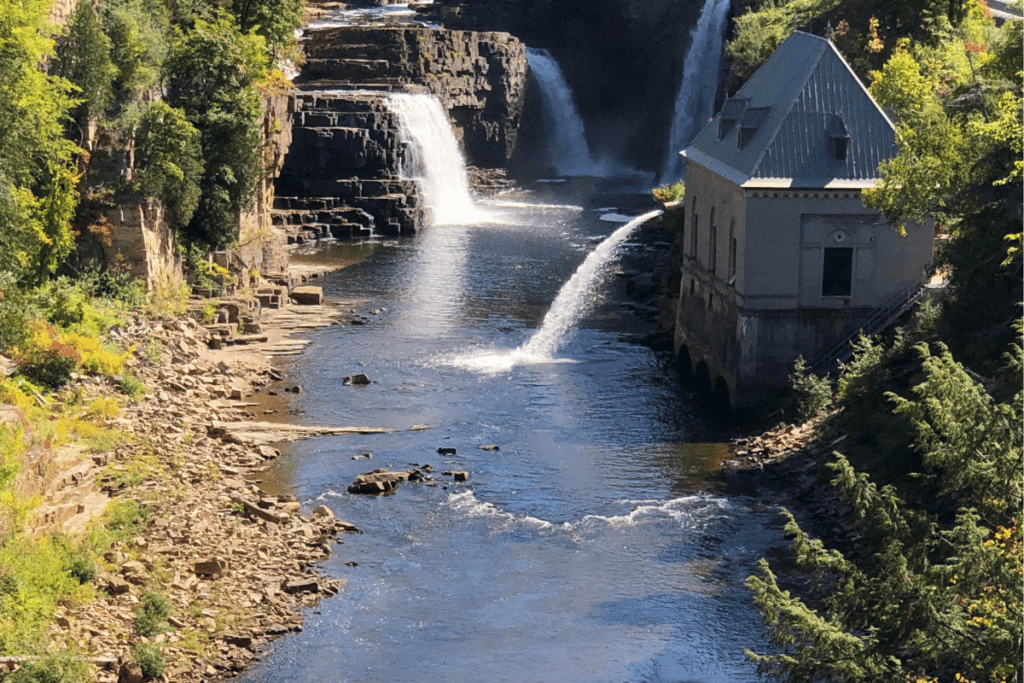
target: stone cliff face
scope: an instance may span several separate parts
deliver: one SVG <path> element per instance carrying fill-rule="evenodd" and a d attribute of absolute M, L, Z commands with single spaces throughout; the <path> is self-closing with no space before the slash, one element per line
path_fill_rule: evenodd
<path fill-rule="evenodd" d="M 415 28 L 377 28 L 348 27 L 314 31 L 305 44 L 306 64 L 296 84 L 303 89 L 362 88 L 415 91 L 424 89 L 436 95 L 447 110 L 471 164 L 493 168 L 503 167 L 514 152 L 521 115 L 527 67 L 524 48 L 521 42 L 507 34 Z"/>
<path fill-rule="evenodd" d="M 587 128 L 590 145 L 599 154 L 603 151 L 639 169 L 658 171 L 666 150 L 675 98 L 682 79 L 682 68 L 691 33 L 703 5 L 703 0 L 503 0 L 436 0 L 433 12 L 444 25 L 454 28 L 509 32 L 530 46 L 549 49 L 558 61 L 574 96 Z"/>
<path fill-rule="evenodd" d="M 398 121 L 384 102 L 391 91 L 435 93 L 445 108 L 470 163 L 491 168 L 504 167 L 515 150 L 525 87 L 527 66 L 523 44 L 505 34 L 413 28 L 344 27 L 312 31 L 305 42 L 306 61 L 292 103 L 292 143 L 276 186 L 274 224 L 284 227 L 295 241 L 318 236 L 350 237 L 371 234 L 401 235 L 414 233 L 427 221 L 412 182 L 398 178 L 404 146 L 398 135 Z"/>

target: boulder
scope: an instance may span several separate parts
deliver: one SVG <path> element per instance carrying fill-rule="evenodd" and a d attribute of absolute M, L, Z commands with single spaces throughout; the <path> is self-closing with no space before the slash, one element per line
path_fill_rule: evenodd
<path fill-rule="evenodd" d="M 290 293 L 290 297 L 292 301 L 299 305 L 321 305 L 323 302 L 323 292 L 322 287 L 316 286 L 300 286 L 292 289 Z"/>
<path fill-rule="evenodd" d="M 343 385 L 364 386 L 368 385 L 372 382 L 366 374 L 360 373 L 350 376 L 343 377 Z"/>
<path fill-rule="evenodd" d="M 207 560 L 196 562 L 193 567 L 195 575 L 206 576 L 212 578 L 218 578 L 224 575 L 227 568 L 227 562 L 218 558 L 212 558 Z"/>
<path fill-rule="evenodd" d="M 383 468 L 360 475 L 354 483 L 348 487 L 348 493 L 367 494 L 377 494 L 391 492 L 403 481 L 425 481 L 429 479 L 421 470 L 417 469 L 401 472 L 392 472 Z"/>
<path fill-rule="evenodd" d="M 140 664 L 133 661 L 129 661 L 121 664 L 118 673 L 118 683 L 142 683 L 143 679 L 143 672 Z"/>
<path fill-rule="evenodd" d="M 312 515 L 317 521 L 321 523 L 333 521 L 335 518 L 333 511 L 325 505 L 320 505 L 312 510 Z"/>
<path fill-rule="evenodd" d="M 107 581 L 107 591 L 112 595 L 121 595 L 130 591 L 130 584 L 122 578 L 118 576 L 112 576 Z"/>
<path fill-rule="evenodd" d="M 287 581 L 282 584 L 282 590 L 286 593 L 290 594 L 303 593 L 314 593 L 319 592 L 319 583 L 317 578 L 312 577 Z"/>

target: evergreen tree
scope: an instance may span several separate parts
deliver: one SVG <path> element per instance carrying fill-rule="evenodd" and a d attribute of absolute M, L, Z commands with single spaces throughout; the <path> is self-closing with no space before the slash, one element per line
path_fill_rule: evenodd
<path fill-rule="evenodd" d="M 798 565 L 806 570 L 809 581 L 803 597 L 783 591 L 765 560 L 748 582 L 780 653 L 765 655 L 747 652 L 760 671 L 790 682 L 935 681 L 1020 682 L 1023 677 L 1021 659 L 1022 581 L 1024 573 L 1021 539 L 1022 477 L 1022 392 L 1006 403 L 996 402 L 940 344 L 935 355 L 924 343 L 917 347 L 922 378 L 908 399 L 889 394 L 897 415 L 905 419 L 917 435 L 915 446 L 922 459 L 922 474 L 934 497 L 908 506 L 893 485 L 879 487 L 838 452 L 831 466 L 836 475 L 833 483 L 851 505 L 850 521 L 859 540 L 842 553 L 810 538 L 787 512 L 786 533 L 791 536 Z M 1019 377 L 1021 350 L 1016 345 L 1012 360 Z"/>
<path fill-rule="evenodd" d="M 86 1 L 78 3 L 69 20 L 67 34 L 60 42 L 56 51 L 57 63 L 57 73 L 78 87 L 79 103 L 74 111 L 74 117 L 80 126 L 86 126 L 89 120 L 103 115 L 112 97 L 112 86 L 117 70 L 110 59 L 111 41 L 104 33 L 99 19 L 91 3 Z"/>
<path fill-rule="evenodd" d="M 181 110 L 173 108 L 163 101 L 156 101 L 145 107 L 135 128 L 136 168 L 133 186 L 146 196 L 162 199 L 166 205 L 168 221 L 174 230 L 179 231 L 189 224 L 198 205 L 203 167 L 200 135 Z"/>

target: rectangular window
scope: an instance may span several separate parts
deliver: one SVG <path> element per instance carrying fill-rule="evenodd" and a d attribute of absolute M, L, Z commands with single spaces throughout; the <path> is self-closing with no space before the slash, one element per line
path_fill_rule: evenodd
<path fill-rule="evenodd" d="M 822 284 L 822 296 L 851 296 L 852 277 L 853 248 L 824 248 Z"/>

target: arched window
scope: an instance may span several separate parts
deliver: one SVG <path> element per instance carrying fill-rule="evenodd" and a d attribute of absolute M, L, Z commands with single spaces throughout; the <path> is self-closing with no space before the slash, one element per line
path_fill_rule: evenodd
<path fill-rule="evenodd" d="M 708 260 L 708 267 L 711 274 L 716 273 L 717 253 L 717 227 L 715 221 L 716 208 L 712 207 L 710 212 L 709 223 L 709 237 Z"/>
<path fill-rule="evenodd" d="M 699 224 L 699 219 L 696 196 L 694 195 L 692 205 L 692 227 L 690 233 L 690 257 L 696 259 L 697 255 L 697 251 Z"/>
<path fill-rule="evenodd" d="M 737 270 L 737 239 L 735 235 L 735 218 L 730 219 L 729 238 L 728 272 L 729 284 L 734 284 Z"/>

